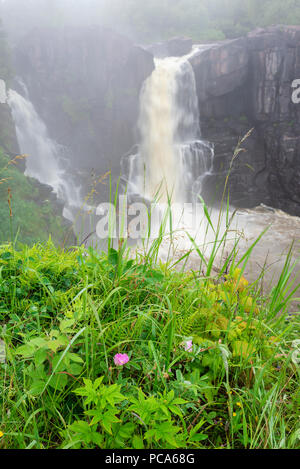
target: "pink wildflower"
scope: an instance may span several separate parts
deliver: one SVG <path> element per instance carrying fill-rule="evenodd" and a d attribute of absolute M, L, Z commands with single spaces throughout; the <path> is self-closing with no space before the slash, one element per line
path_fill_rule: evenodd
<path fill-rule="evenodd" d="M 129 358 L 127 354 L 116 354 L 114 357 L 114 361 L 115 365 L 120 366 L 122 366 L 126 364 L 129 360 Z"/>
<path fill-rule="evenodd" d="M 191 352 L 193 347 L 193 343 L 192 340 L 189 340 L 185 342 L 184 347 L 185 351 Z"/>

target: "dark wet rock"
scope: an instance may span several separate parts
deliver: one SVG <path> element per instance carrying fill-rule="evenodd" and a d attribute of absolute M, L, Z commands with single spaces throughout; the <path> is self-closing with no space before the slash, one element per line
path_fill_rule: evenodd
<path fill-rule="evenodd" d="M 203 50 L 190 59 L 195 72 L 203 138 L 215 144 L 215 156 L 213 172 L 204 183 L 206 199 L 220 199 L 225 179 L 238 141 L 252 129 L 252 133 L 242 145 L 245 150 L 236 158 L 232 168 L 229 184 L 232 203 L 240 207 L 253 207 L 261 203 L 284 210 L 293 215 L 300 215 L 300 105 L 292 102 L 292 82 L 300 77 L 300 27 L 276 26 L 265 29 L 257 29 L 245 37 L 203 46 Z M 73 154 L 72 167 L 86 174 L 102 174 L 111 169 L 114 175 L 118 176 L 120 172 L 120 159 L 138 140 L 136 125 L 139 111 L 139 95 L 143 83 L 153 70 L 153 53 L 160 55 L 184 55 L 190 51 L 192 43 L 189 38 L 176 38 L 161 44 L 152 45 L 148 51 L 136 46 L 129 40 L 106 29 L 95 27 L 83 30 L 70 28 L 59 32 L 55 30 L 34 31 L 17 46 L 15 55 L 16 69 L 28 86 L 30 97 L 48 127 L 51 137 L 70 148 Z"/>
<path fill-rule="evenodd" d="M 0 145 L 4 152 L 8 157 L 12 159 L 19 155 L 19 147 L 16 134 L 16 131 L 11 111 L 6 101 L 6 85 L 4 81 L 2 82 L 3 88 L 3 92 L 4 96 L 0 97 L 2 98 L 0 105 Z M 19 159 L 18 166 L 24 170 L 25 166 L 24 161 L 20 160 Z"/>
<path fill-rule="evenodd" d="M 275 26 L 265 29 L 259 29 L 251 33 L 247 37 L 207 46 L 205 50 L 190 59 L 195 71 L 203 137 L 215 143 L 214 173 L 205 183 L 207 197 L 220 197 L 228 169 L 237 143 L 251 128 L 255 129 L 242 146 L 246 149 L 235 161 L 229 183 L 232 202 L 241 207 L 254 207 L 260 202 L 286 211 L 293 215 L 300 215 L 300 105 L 292 102 L 292 82 L 300 77 L 300 27 Z"/>
<path fill-rule="evenodd" d="M 137 47 L 127 38 L 114 33 L 108 29 L 97 27 L 89 28 L 68 28 L 58 31 L 53 29 L 32 31 L 18 46 L 15 52 L 15 64 L 16 70 L 28 87 L 29 95 L 35 107 L 46 123 L 51 137 L 70 148 L 73 155 L 72 163 L 75 168 L 85 170 L 93 168 L 98 175 L 112 169 L 115 174 L 120 172 L 120 156 L 130 149 L 136 140 L 136 125 L 139 109 L 139 95 L 143 82 L 151 73 L 154 67 L 153 56 L 141 48 Z"/>

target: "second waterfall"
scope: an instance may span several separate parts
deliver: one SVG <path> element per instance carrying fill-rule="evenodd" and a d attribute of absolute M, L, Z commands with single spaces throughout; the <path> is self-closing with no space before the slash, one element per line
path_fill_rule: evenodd
<path fill-rule="evenodd" d="M 211 171 L 213 156 L 213 149 L 211 145 L 201 139 L 199 112 L 194 73 L 187 56 L 183 57 L 171 57 L 155 60 L 155 69 L 150 77 L 146 80 L 140 96 L 140 114 L 138 124 L 140 136 L 140 142 L 137 153 L 129 155 L 126 159 L 128 190 L 129 194 L 135 194 L 150 200 L 156 199 L 163 203 L 169 200 L 173 203 L 181 203 L 195 201 L 198 194 L 201 194 L 203 178 Z"/>

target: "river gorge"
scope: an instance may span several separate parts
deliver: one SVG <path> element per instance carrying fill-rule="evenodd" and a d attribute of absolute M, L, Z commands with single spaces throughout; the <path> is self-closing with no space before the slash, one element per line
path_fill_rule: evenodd
<path fill-rule="evenodd" d="M 86 216 L 75 228 L 80 242 L 95 231 L 96 218 L 90 219 L 87 213 L 95 213 L 98 204 L 109 200 L 109 182 L 100 178 L 110 172 L 114 190 L 119 176 L 130 198 L 150 202 L 160 192 L 160 202 L 195 203 L 200 195 L 211 209 L 213 218 L 217 218 L 225 182 L 229 171 L 230 214 L 237 208 L 235 231 L 243 234 L 242 252 L 269 225 L 269 230 L 256 249 L 249 277 L 255 277 L 269 255 L 270 276 L 280 271 L 274 265 L 282 266 L 281 253 L 287 252 L 289 246 L 295 239 L 294 256 L 298 256 L 300 201 L 300 108 L 292 100 L 292 82 L 300 73 L 300 27 L 274 27 L 255 31 L 244 38 L 204 44 L 196 44 L 185 38 L 145 47 L 135 45 L 129 40 L 105 28 L 95 27 L 82 30 L 67 28 L 58 35 L 51 30 L 35 30 L 14 48 L 13 55 L 17 78 L 8 94 L 11 125 L 15 126 L 17 144 L 21 152 L 28 155 L 25 174 L 50 187 L 64 206 L 63 215 L 72 222 L 79 210 Z M 235 149 L 246 134 L 239 156 L 232 162 Z M 191 245 L 179 243 L 179 253 Z M 197 231 L 197 242 L 201 244 L 203 240 Z M 86 197 L 92 189 L 93 201 Z M 197 258 L 190 265 L 197 269 Z M 0 107 L 7 112 L 7 103 Z M 95 190 L 97 178 L 100 182 Z"/>

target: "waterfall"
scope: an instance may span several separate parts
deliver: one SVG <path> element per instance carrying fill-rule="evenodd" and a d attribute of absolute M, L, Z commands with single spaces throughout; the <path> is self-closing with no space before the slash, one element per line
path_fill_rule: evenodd
<path fill-rule="evenodd" d="M 67 167 L 66 148 L 49 138 L 46 126 L 37 113 L 28 97 L 25 98 L 12 89 L 8 94 L 8 103 L 11 109 L 16 128 L 18 141 L 21 152 L 26 155 L 26 170 L 25 175 L 36 179 L 41 183 L 52 187 L 53 191 L 56 195 L 65 205 L 63 216 L 73 222 L 74 217 L 73 212 L 77 210 L 82 204 L 80 193 L 80 187 L 76 187 L 76 185 L 72 178 L 68 173 Z"/>
<path fill-rule="evenodd" d="M 140 112 L 138 124 L 140 135 L 140 142 L 137 153 L 126 156 L 123 165 L 128 184 L 128 194 L 138 194 L 147 199 L 152 200 L 159 191 L 159 202 L 165 202 L 169 199 L 174 203 L 182 203 L 196 200 L 197 194 L 201 194 L 203 178 L 211 171 L 213 159 L 213 147 L 207 142 L 202 141 L 199 123 L 199 113 L 195 79 L 193 69 L 187 58 L 191 55 L 182 57 L 170 57 L 163 59 L 155 59 L 155 69 L 150 77 L 146 81 L 140 94 Z"/>

